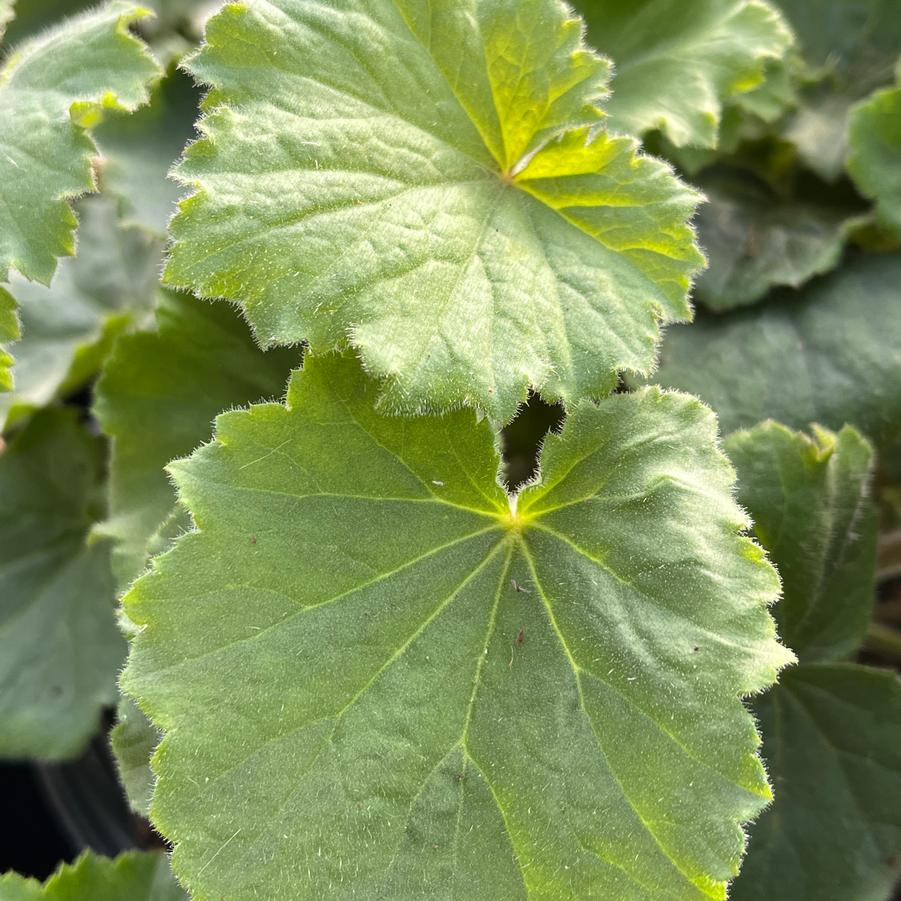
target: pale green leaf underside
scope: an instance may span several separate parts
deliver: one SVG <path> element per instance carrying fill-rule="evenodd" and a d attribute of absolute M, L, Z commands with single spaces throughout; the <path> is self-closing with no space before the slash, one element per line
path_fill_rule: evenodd
<path fill-rule="evenodd" d="M 170 460 L 187 454 L 211 437 L 213 419 L 219 412 L 255 401 L 282 398 L 291 368 L 300 364 L 300 352 L 284 349 L 264 353 L 256 346 L 237 312 L 223 304 L 212 305 L 190 297 L 165 293 L 156 313 L 159 330 L 120 337 L 96 390 L 95 412 L 105 433 L 114 439 L 110 465 L 110 518 L 97 529 L 115 540 L 113 568 L 122 590 L 145 568 L 148 542 L 173 514 L 176 498 L 164 468 Z"/>
<path fill-rule="evenodd" d="M 653 366 L 660 321 L 687 319 L 689 279 L 701 262 L 688 221 L 698 198 L 659 161 L 637 155 L 634 140 L 593 133 L 603 117 L 597 106 L 606 93 L 609 66 L 580 45 L 580 25 L 557 0 L 475 0 L 437 7 L 422 0 L 315 2 L 307 0 L 271 0 L 254 5 L 230 4 L 207 24 L 207 44 L 189 66 L 212 90 L 200 128 L 207 137 L 190 147 L 177 174 L 196 190 L 171 225 L 175 241 L 165 277 L 172 284 L 241 303 L 260 340 L 267 345 L 308 341 L 317 352 L 351 341 L 372 373 L 385 379 L 383 402 L 406 412 L 471 402 L 501 420 L 509 419 L 530 385 L 567 400 L 608 391 L 620 370 L 649 371 Z"/>
<path fill-rule="evenodd" d="M 896 234 L 901 235 L 901 68 L 899 68 L 899 86 L 879 91 L 853 111 L 850 123 L 848 170 L 863 194 L 875 200 L 877 214 Z"/>
<path fill-rule="evenodd" d="M 122 696 L 117 708 L 117 723 L 110 733 L 110 746 L 116 761 L 120 781 L 132 809 L 141 816 L 148 817 L 154 782 L 154 778 L 150 765 L 150 758 L 160 739 L 160 734 L 130 697 Z"/>
<path fill-rule="evenodd" d="M 0 428 L 11 425 L 23 415 L 50 402 L 62 393 L 77 387 L 97 372 L 116 334 L 143 320 L 155 301 L 162 250 L 160 242 L 137 230 L 120 228 L 115 202 L 106 197 L 88 197 L 79 203 L 80 235 L 76 257 L 63 260 L 49 288 L 12 273 L 10 286 L 19 304 L 22 339 L 8 347 L 15 358 L 15 392 L 0 395 Z"/>
<path fill-rule="evenodd" d="M 756 704 L 765 741 L 764 749 L 777 800 L 752 829 L 747 860 L 730 896 L 735 901 L 770 901 L 775 898 L 790 898 L 794 901 L 823 901 L 827 899 L 888 899 L 901 873 L 898 850 L 901 845 L 901 685 L 896 674 L 856 665 L 804 665 L 786 672 L 781 683 Z"/>
<path fill-rule="evenodd" d="M 10 873 L 0 877 L 0 897 L 5 901 L 186 901 L 186 895 L 179 887 L 171 873 L 166 856 L 155 852 L 127 852 L 114 859 L 100 857 L 91 852 L 86 852 L 72 864 L 64 864 L 44 884 Z"/>
<path fill-rule="evenodd" d="M 792 42 L 791 32 L 777 10 L 760 0 L 606 0 L 578 0 L 574 5 L 586 17 L 589 43 L 612 59 L 616 72 L 613 95 L 607 106 L 613 131 L 640 134 L 657 128 L 676 146 L 716 147 L 723 103 L 762 84 L 767 62 L 782 58 Z"/>
<path fill-rule="evenodd" d="M 98 727 L 101 708 L 116 701 L 116 675 L 126 650 L 114 618 L 114 592 L 107 542 L 84 542 L 93 521 L 101 514 L 102 447 L 78 424 L 72 411 L 52 410 L 38 414 L 0 456 L 0 756 L 58 759 L 77 755 Z"/>
<path fill-rule="evenodd" d="M 200 530 L 183 537 L 125 597 L 125 610 L 138 628 L 123 684 L 166 735 L 153 761 L 158 780 L 152 807 L 153 821 L 176 845 L 174 868 L 200 898 L 428 897 L 680 899 L 723 898 L 744 845 L 739 824 L 754 816 L 770 798 L 753 722 L 739 698 L 767 686 L 790 656 L 777 642 L 766 606 L 778 594 L 778 580 L 758 547 L 738 533 L 748 523 L 730 495 L 734 474 L 717 447 L 715 419 L 696 399 L 651 389 L 573 408 L 563 436 L 548 439 L 541 483 L 522 492 L 515 515 L 496 480 L 499 463 L 490 426 L 464 410 L 438 418 L 388 418 L 373 411 L 375 388 L 351 358 L 311 358 L 289 388 L 287 408 L 273 403 L 219 416 L 215 442 L 169 468 Z"/>
<path fill-rule="evenodd" d="M 708 174 L 700 181 L 709 201 L 699 211 L 698 224 L 699 236 L 709 260 L 709 267 L 698 280 L 696 297 L 711 310 L 722 311 L 751 304 L 761 299 L 774 287 L 786 286 L 799 287 L 816 275 L 830 271 L 838 264 L 847 239 L 846 221 L 849 217 L 844 211 L 824 205 L 781 198 L 744 172 L 720 170 Z"/>
<path fill-rule="evenodd" d="M 846 427 L 837 434 L 817 428 L 811 438 L 772 422 L 729 435 L 725 447 L 738 473 L 739 501 L 752 517 L 757 538 L 776 564 L 783 579 L 783 596 L 775 612 L 781 638 L 804 663 L 842 659 L 857 650 L 869 623 L 873 603 L 876 556 L 877 516 L 869 491 L 874 450 L 853 427 Z"/>
<path fill-rule="evenodd" d="M 764 305 L 719 316 L 700 317 L 692 326 L 670 328 L 661 350 L 661 365 L 656 379 L 662 384 L 699 395 L 718 412 L 724 431 L 751 426 L 769 417 L 796 428 L 806 428 L 812 421 L 837 430 L 847 423 L 853 424 L 880 445 L 901 434 L 901 318 L 898 314 L 898 286 L 901 282 L 901 255 L 861 257 L 829 276 L 812 282 L 799 292 L 782 292 Z"/>

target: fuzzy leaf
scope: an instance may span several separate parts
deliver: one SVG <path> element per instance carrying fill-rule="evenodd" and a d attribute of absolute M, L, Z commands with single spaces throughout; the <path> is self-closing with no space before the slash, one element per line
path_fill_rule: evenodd
<path fill-rule="evenodd" d="M 612 130 L 636 134 L 658 129 L 676 146 L 697 146 L 713 148 L 717 145 L 723 102 L 751 90 L 763 83 L 767 61 L 782 59 L 792 42 L 791 33 L 778 11 L 762 0 L 634 0 L 576 0 L 575 6 L 586 18 L 589 43 L 611 58 L 616 68 L 613 95 L 608 105 Z"/>
<path fill-rule="evenodd" d="M 699 278 L 696 295 L 710 310 L 722 311 L 755 303 L 776 286 L 799 287 L 816 275 L 828 272 L 839 263 L 846 240 L 848 215 L 845 211 L 822 204 L 781 198 L 747 173 L 724 170 L 709 173 L 699 181 L 709 200 L 701 208 L 698 221 L 700 239 L 709 258 L 709 269 Z"/>
<path fill-rule="evenodd" d="M 153 852 L 127 852 L 114 859 L 108 859 L 86 851 L 74 864 L 63 864 L 44 885 L 33 879 L 26 879 L 14 873 L 8 873 L 0 878 L 0 898 L 6 901 L 99 901 L 187 901 L 185 893 L 180 889 L 172 875 L 165 855 Z"/>
<path fill-rule="evenodd" d="M 876 201 L 877 216 L 897 234 L 901 236 L 901 67 L 899 67 L 898 86 L 880 91 L 853 111 L 850 126 L 850 152 L 848 160 L 848 169 L 862 193 Z"/>
<path fill-rule="evenodd" d="M 718 412 L 724 431 L 747 427 L 770 417 L 795 428 L 805 428 L 814 421 L 837 431 L 846 423 L 855 425 L 879 445 L 901 434 L 901 320 L 898 314 L 898 286 L 901 282 L 901 256 L 895 255 L 861 257 L 826 278 L 816 280 L 799 292 L 783 292 L 766 304 L 721 316 L 700 318 L 689 328 L 670 328 L 662 348 L 658 382 L 699 395 Z"/>
<path fill-rule="evenodd" d="M 122 697 L 117 708 L 117 722 L 110 734 L 110 744 L 118 769 L 120 781 L 132 809 L 141 816 L 148 817 L 154 784 L 154 778 L 150 766 L 150 759 L 160 740 L 160 734 L 130 697 Z"/>
<path fill-rule="evenodd" d="M 126 3 L 114 2 L 106 7 L 68 21 L 15 49 L 0 70 L 0 211 L 0 280 L 6 280 L 11 267 L 27 278 L 47 284 L 55 270 L 57 257 L 73 254 L 76 220 L 67 200 L 95 188 L 91 163 L 95 148 L 86 130 L 98 123 L 107 109 L 133 110 L 148 100 L 147 85 L 159 75 L 159 68 L 140 41 L 128 33 L 129 24 L 142 18 L 145 12 Z"/>
<path fill-rule="evenodd" d="M 740 504 L 752 515 L 756 536 L 781 572 L 784 596 L 774 611 L 782 640 L 806 663 L 837 660 L 857 651 L 869 623 L 873 602 L 878 516 L 869 496 L 873 448 L 850 426 L 837 434 L 817 428 L 811 438 L 772 422 L 728 436 L 725 447 L 738 472 Z"/>
<path fill-rule="evenodd" d="M 77 755 L 98 727 L 101 708 L 116 702 L 116 673 L 124 656 L 124 644 L 114 618 L 114 586 L 110 570 L 108 542 L 85 542 L 92 523 L 102 515 L 102 447 L 68 411 L 50 410 L 38 414 L 0 456 L 0 755 L 7 757 L 34 757 L 60 759 Z"/>
<path fill-rule="evenodd" d="M 23 415 L 54 400 L 57 396 L 79 386 L 97 372 L 116 334 L 145 318 L 157 295 L 158 274 L 162 250 L 159 242 L 140 232 L 119 227 L 115 203 L 104 197 L 90 197 L 79 203 L 80 239 L 76 258 L 63 260 L 49 288 L 12 275 L 11 286 L 20 305 L 22 339 L 9 347 L 16 359 L 15 393 L 0 394 L 0 426 L 13 424 Z"/>
<path fill-rule="evenodd" d="M 730 896 L 734 901 L 770 901 L 775 898 L 809 901 L 889 898 L 901 872 L 898 850 L 901 845 L 901 685 L 896 674 L 849 664 L 803 665 L 786 672 L 779 683 L 756 706 L 765 740 L 764 749 L 777 800 L 752 828 L 748 857 Z"/>
<path fill-rule="evenodd" d="M 621 369 L 648 372 L 653 366 L 659 322 L 690 318 L 686 296 L 692 274 L 702 262 L 687 221 L 699 199 L 663 163 L 637 154 L 635 140 L 598 133 L 610 66 L 580 45 L 580 24 L 558 0 L 474 0 L 438 9 L 424 0 L 315 2 L 275 0 L 259 5 L 230 4 L 207 24 L 207 44 L 188 66 L 212 88 L 200 128 L 207 137 L 191 146 L 177 174 L 197 192 L 184 202 L 171 228 L 175 241 L 165 276 L 170 284 L 241 303 L 263 345 L 308 342 L 318 351 L 351 341 L 372 373 L 384 379 L 384 404 L 404 412 L 471 403 L 506 421 L 532 385 L 549 396 L 570 399 L 608 392 Z"/>
<path fill-rule="evenodd" d="M 118 341 L 96 392 L 96 413 L 104 431 L 113 439 L 110 480 L 110 519 L 97 530 L 117 541 L 112 558 L 118 582 L 123 589 L 145 568 L 148 541 L 173 513 L 175 495 L 163 468 L 171 459 L 187 454 L 210 437 L 214 417 L 222 411 L 257 400 L 282 397 L 291 367 L 300 364 L 300 353 L 295 350 L 281 350 L 265 354 L 255 346 L 247 328 L 235 311 L 224 305 L 211 305 L 190 297 L 165 294 L 157 311 L 158 331 L 124 336 Z"/>
<path fill-rule="evenodd" d="M 696 399 L 653 389 L 574 406 L 563 433 L 546 441 L 541 483 L 524 491 L 512 508 L 496 480 L 499 463 L 490 426 L 467 410 L 435 418 L 392 418 L 373 411 L 375 388 L 349 357 L 311 358 L 289 387 L 287 408 L 272 403 L 218 417 L 216 442 L 169 467 L 200 531 L 185 535 L 125 597 L 125 610 L 138 627 L 123 684 L 166 735 L 154 759 L 158 782 L 151 810 L 155 823 L 176 845 L 174 868 L 199 897 L 276 897 L 287 884 L 320 898 L 336 887 L 361 897 L 723 898 L 743 850 L 740 823 L 755 815 L 770 798 L 753 722 L 739 698 L 768 686 L 790 655 L 778 645 L 766 606 L 778 594 L 778 580 L 757 546 L 738 534 L 748 523 L 730 495 L 734 474 L 717 447 L 715 418 Z"/>

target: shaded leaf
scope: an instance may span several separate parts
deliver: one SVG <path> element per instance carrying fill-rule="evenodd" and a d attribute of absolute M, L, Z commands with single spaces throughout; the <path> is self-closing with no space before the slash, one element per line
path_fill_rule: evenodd
<path fill-rule="evenodd" d="M 846 426 L 838 434 L 816 428 L 811 438 L 775 423 L 766 423 L 749 430 L 734 433 L 726 439 L 726 450 L 738 472 L 740 504 L 751 514 L 756 536 L 780 571 L 784 596 L 774 611 L 781 638 L 803 662 L 839 660 L 857 650 L 867 630 L 873 605 L 878 517 L 869 494 L 873 450 L 855 429 Z"/>
<path fill-rule="evenodd" d="M 561 436 L 550 436 L 543 451 L 543 478 L 511 504 L 496 482 L 499 463 L 492 428 L 467 410 L 430 418 L 386 417 L 373 411 L 375 388 L 350 358 L 310 358 L 289 387 L 288 406 L 268 404 L 218 417 L 216 441 L 169 468 L 200 530 L 184 536 L 125 597 L 125 610 L 139 628 L 123 683 L 166 734 L 153 762 L 159 779 L 152 806 L 153 821 L 176 845 L 174 868 L 197 895 L 235 899 L 278 895 L 285 884 L 318 898 L 340 882 L 345 893 L 369 897 L 499 897 L 723 898 L 744 847 L 739 823 L 755 815 L 770 797 L 753 722 L 739 698 L 769 685 L 790 655 L 778 645 L 766 606 L 778 594 L 778 580 L 757 546 L 739 533 L 748 523 L 731 496 L 733 473 L 717 446 L 715 418 L 696 399 L 652 389 L 574 406 Z"/>
<path fill-rule="evenodd" d="M 193 136 L 199 93 L 186 75 L 174 70 L 155 88 L 149 104 L 132 115 L 118 114 L 110 116 L 94 133 L 103 156 L 101 180 L 105 191 L 121 198 L 123 219 L 126 224 L 137 224 L 159 235 L 165 235 L 167 225 L 184 190 L 174 181 L 167 177 L 170 169 L 181 154 L 185 144 Z"/>
<path fill-rule="evenodd" d="M 730 897 L 737 901 L 769 901 L 775 897 L 806 901 L 889 898 L 901 872 L 898 850 L 901 845 L 901 684 L 896 674 L 850 664 L 804 665 L 785 672 L 778 685 L 756 705 L 764 737 L 764 749 L 777 800 L 752 828 L 748 856 Z"/>
<path fill-rule="evenodd" d="M 110 743 L 118 769 L 119 778 L 130 805 L 135 812 L 145 817 L 149 816 L 150 803 L 154 785 L 154 779 L 149 760 L 161 737 L 158 731 L 130 698 L 122 696 L 117 709 L 117 722 L 110 734 Z"/>
<path fill-rule="evenodd" d="M 154 852 L 127 852 L 111 860 L 85 851 L 74 864 L 64 864 L 43 885 L 34 879 L 26 879 L 12 872 L 0 877 L 0 897 L 6 901 L 104 901 L 186 901 L 186 895 L 179 887 L 172 875 L 165 855 Z"/>
<path fill-rule="evenodd" d="M 96 390 L 95 411 L 103 429 L 113 440 L 110 482 L 110 518 L 98 530 L 116 541 L 113 558 L 117 581 L 123 589 L 145 567 L 148 542 L 174 511 L 175 495 L 163 468 L 170 460 L 189 453 L 210 437 L 214 417 L 224 410 L 262 399 L 282 397 L 291 367 L 300 364 L 299 350 L 281 350 L 264 354 L 255 344 L 237 313 L 225 305 L 214 305 L 166 292 L 157 311 L 158 331 L 120 337 Z"/>
<path fill-rule="evenodd" d="M 901 235 L 901 67 L 899 67 L 899 86 L 879 91 L 853 111 L 850 126 L 850 152 L 848 160 L 848 170 L 862 193 L 876 201 L 877 216 L 896 234 Z"/>
<path fill-rule="evenodd" d="M 323 351 L 351 341 L 370 372 L 383 379 L 387 407 L 410 412 L 469 403 L 507 421 L 532 385 L 551 397 L 574 399 L 611 390 L 619 370 L 650 371 L 660 322 L 690 318 L 686 296 L 692 274 L 702 262 L 687 221 L 699 199 L 660 162 L 637 154 L 635 140 L 598 133 L 610 66 L 581 45 L 580 25 L 557 0 L 477 0 L 440 10 L 421 0 L 377 4 L 356 0 L 333 3 L 274 0 L 261 6 L 229 5 L 207 24 L 207 44 L 189 63 L 192 73 L 213 87 L 200 128 L 207 137 L 191 146 L 177 174 L 195 190 L 171 225 L 175 241 L 165 277 L 173 285 L 240 302 L 263 345 L 308 342 Z"/>
<path fill-rule="evenodd" d="M 792 43 L 791 33 L 778 11 L 761 0 L 662 0 L 576 0 L 575 6 L 586 18 L 589 43 L 610 57 L 616 66 L 613 95 L 608 104 L 612 130 L 637 134 L 659 129 L 675 146 L 716 147 L 723 104 L 732 98 L 752 90 L 763 82 L 767 63 L 781 58 Z"/>
<path fill-rule="evenodd" d="M 795 428 L 805 428 L 814 421 L 834 430 L 849 422 L 880 445 L 901 434 L 901 322 L 898 287 L 901 282 L 901 255 L 862 256 L 831 275 L 813 282 L 797 293 L 785 291 L 766 304 L 716 317 L 700 317 L 692 327 L 671 327 L 661 350 L 661 366 L 656 378 L 661 384 L 698 394 L 718 412 L 725 432 L 752 425 L 770 417 Z"/>
<path fill-rule="evenodd" d="M 45 405 L 66 392 L 80 386 L 98 371 L 116 334 L 143 320 L 157 296 L 158 274 L 162 252 L 161 243 L 140 232 L 119 227 L 115 203 L 106 197 L 89 197 L 79 204 L 80 238 L 76 257 L 63 260 L 49 288 L 12 274 L 11 287 L 19 303 L 23 337 L 9 347 L 16 359 L 15 393 L 0 394 L 0 426 L 12 424 L 23 415 Z"/>
<path fill-rule="evenodd" d="M 0 458 L 0 755 L 7 757 L 35 757 L 57 760 L 78 755 L 98 727 L 101 708 L 116 702 L 116 674 L 124 653 L 124 643 L 114 619 L 114 586 L 110 570 L 108 542 L 85 540 L 93 523 L 103 515 L 102 446 L 79 425 L 71 411 L 51 410 L 38 414 L 11 442 Z"/>
<path fill-rule="evenodd" d="M 710 268 L 699 278 L 696 296 L 710 309 L 720 311 L 751 304 L 761 299 L 775 286 L 799 287 L 815 275 L 828 272 L 839 263 L 846 239 L 848 213 L 827 205 L 782 198 L 745 172 L 723 170 L 706 174 L 699 182 L 709 201 L 700 208 L 698 224 L 700 238 L 708 257 Z"/>

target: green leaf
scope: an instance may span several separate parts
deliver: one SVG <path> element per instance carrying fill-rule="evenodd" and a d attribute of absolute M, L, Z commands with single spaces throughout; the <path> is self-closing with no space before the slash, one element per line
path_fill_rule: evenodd
<path fill-rule="evenodd" d="M 700 317 L 693 326 L 670 328 L 662 347 L 659 383 L 699 395 L 718 412 L 724 431 L 747 427 L 770 417 L 795 428 L 806 428 L 812 421 L 837 431 L 846 423 L 854 424 L 877 444 L 888 443 L 901 432 L 901 318 L 898 314 L 898 286 L 901 281 L 901 256 L 895 255 L 860 257 L 829 276 L 812 282 L 799 292 L 784 292 L 766 304 L 716 317 Z"/>
<path fill-rule="evenodd" d="M 659 322 L 690 318 L 686 296 L 692 274 L 702 262 L 687 221 L 699 199 L 663 163 L 637 154 L 635 140 L 598 132 L 610 65 L 581 46 L 580 25 L 557 0 L 475 0 L 439 11 L 423 0 L 373 4 L 360 0 L 325 5 L 275 0 L 262 6 L 229 5 L 207 24 L 207 43 L 188 67 L 212 88 L 200 128 L 207 137 L 191 146 L 177 174 L 195 190 L 171 225 L 175 243 L 165 276 L 170 284 L 240 303 L 264 346 L 308 341 L 317 352 L 351 342 L 371 373 L 385 380 L 383 404 L 408 413 L 471 402 L 500 420 L 509 420 L 531 384 L 549 397 L 569 399 L 606 393 L 621 370 L 648 372 L 653 366 Z"/>
<path fill-rule="evenodd" d="M 165 235 L 167 225 L 184 190 L 174 181 L 168 178 L 168 172 L 181 154 L 185 144 L 193 135 L 199 95 L 188 77 L 176 70 L 171 72 L 154 90 L 149 104 L 131 115 L 121 113 L 112 115 L 96 129 L 95 136 L 103 157 L 101 176 L 104 191 L 121 198 L 124 223 L 140 225 L 159 235 Z"/>
<path fill-rule="evenodd" d="M 135 812 L 145 817 L 149 816 L 150 805 L 154 784 L 154 778 L 149 762 L 152 754 L 159 743 L 161 735 L 129 697 L 122 697 L 117 708 L 117 724 L 110 732 L 110 744 L 117 764 L 120 781 L 130 805 Z"/>
<path fill-rule="evenodd" d="M 830 271 L 839 263 L 846 240 L 848 215 L 845 211 L 823 204 L 783 198 L 745 172 L 718 170 L 707 174 L 699 181 L 709 200 L 700 210 L 698 224 L 700 238 L 709 259 L 709 269 L 699 278 L 696 296 L 711 310 L 722 311 L 755 303 L 776 286 L 799 287 L 816 275 Z"/>
<path fill-rule="evenodd" d="M 95 412 L 105 433 L 113 439 L 110 480 L 110 519 L 97 530 L 116 540 L 112 565 L 122 589 L 145 567 L 148 541 L 174 512 L 175 494 L 163 468 L 171 459 L 187 454 L 210 437 L 213 418 L 223 410 L 263 399 L 282 396 L 290 370 L 300 362 L 300 353 L 294 349 L 263 353 L 252 341 L 249 331 L 236 312 L 223 304 L 212 305 L 189 297 L 166 293 L 157 311 L 158 331 L 120 337 L 96 390 Z"/>
<path fill-rule="evenodd" d="M 96 373 L 104 359 L 116 334 L 143 320 L 157 298 L 161 243 L 134 229 L 122 229 L 117 219 L 116 203 L 105 197 L 88 197 L 79 204 L 80 236 L 77 256 L 62 262 L 49 288 L 12 275 L 11 286 L 19 302 L 23 335 L 10 349 L 16 357 L 15 393 L 0 395 L 0 426 L 12 424 L 24 415 L 80 385 Z"/>
<path fill-rule="evenodd" d="M 777 799 L 752 829 L 748 857 L 730 896 L 736 901 L 769 901 L 774 898 L 790 898 L 794 901 L 822 901 L 826 899 L 888 899 L 901 873 L 898 850 L 901 845 L 901 688 L 897 674 L 849 664 L 804 665 L 786 672 L 780 683 L 756 705 L 765 739 L 764 750 Z"/>
<path fill-rule="evenodd" d="M 648 0 L 577 0 L 576 7 L 586 18 L 589 42 L 612 59 L 616 68 L 613 96 L 608 105 L 613 130 L 639 134 L 658 129 L 676 146 L 716 147 L 723 103 L 762 84 L 767 63 L 781 58 L 792 43 L 792 34 L 776 8 L 760 0 Z"/>
<path fill-rule="evenodd" d="M 0 287 L 0 342 L 6 343 L 17 340 L 21 334 L 20 322 L 17 311 L 17 307 L 14 298 L 4 288 Z M 0 392 L 9 391 L 13 388 L 13 382 L 11 369 L 13 362 L 13 357 L 0 345 Z"/>
<path fill-rule="evenodd" d="M 127 852 L 114 859 L 108 859 L 86 851 L 74 864 L 63 864 L 49 880 L 42 885 L 34 879 L 26 879 L 12 872 L 0 877 L 0 897 L 5 901 L 108 901 L 186 901 L 186 896 L 174 880 L 165 855 L 154 852 Z"/>
<path fill-rule="evenodd" d="M 91 162 L 96 148 L 85 130 L 97 124 L 107 109 L 133 110 L 148 100 L 147 85 L 159 75 L 159 68 L 142 43 L 128 32 L 129 24 L 145 16 L 143 9 L 115 1 L 103 9 L 74 18 L 15 49 L 0 70 L 0 200 L 0 280 L 6 280 L 11 267 L 27 278 L 47 284 L 55 270 L 57 257 L 75 254 L 74 235 L 76 220 L 67 200 L 95 188 Z"/>
<path fill-rule="evenodd" d="M 309 359 L 289 388 L 287 408 L 271 403 L 218 417 L 216 442 L 169 468 L 197 525 L 135 585 L 123 603 L 138 628 L 123 684 L 166 735 L 153 761 L 159 779 L 152 806 L 153 821 L 176 845 L 174 868 L 199 897 L 276 897 L 284 885 L 303 886 L 304 896 L 323 897 L 336 885 L 361 897 L 723 898 L 743 851 L 740 823 L 754 816 L 770 798 L 752 719 L 739 699 L 770 684 L 791 655 L 778 645 L 767 606 L 778 594 L 778 580 L 757 546 L 739 534 L 748 521 L 732 499 L 733 472 L 718 448 L 715 417 L 694 398 L 653 389 L 573 406 L 563 433 L 546 441 L 541 481 L 510 503 L 497 482 L 498 460 L 492 428 L 466 410 L 431 419 L 387 417 L 372 408 L 376 387 L 347 356 Z"/>
<path fill-rule="evenodd" d="M 878 516 L 869 494 L 873 449 L 857 431 L 847 426 L 837 434 L 817 428 L 811 438 L 775 423 L 766 423 L 747 431 L 736 432 L 727 438 L 726 450 L 738 473 L 740 503 L 751 515 L 756 536 L 779 569 L 783 583 L 783 598 L 774 611 L 782 639 L 804 663 L 837 660 L 857 650 L 867 630 L 873 604 Z"/>
<path fill-rule="evenodd" d="M 853 111 L 850 126 L 850 151 L 848 159 L 848 170 L 862 193 L 876 201 L 877 215 L 888 227 L 901 237 L 901 65 L 898 74 L 898 86 L 880 91 Z"/>
<path fill-rule="evenodd" d="M 37 415 L 0 456 L 0 756 L 60 759 L 77 755 L 98 727 L 100 710 L 116 701 L 116 675 L 124 654 L 124 644 L 114 618 L 114 586 L 110 570 L 108 542 L 85 542 L 91 526 L 103 513 L 103 447 L 79 425 L 71 411 L 48 410 Z"/>
<path fill-rule="evenodd" d="M 803 75 L 807 83 L 800 92 L 800 104 L 796 112 L 786 123 L 784 134 L 797 148 L 803 161 L 825 180 L 834 181 L 842 175 L 848 149 L 848 119 L 853 105 L 877 88 L 891 83 L 901 41 L 901 18 L 898 13 L 896 0 L 841 0 L 778 0 L 794 29 L 807 64 Z"/>
<path fill-rule="evenodd" d="M 8 23 L 11 21 L 14 15 L 13 4 L 13 0 L 0 0 L 0 40 L 3 39 Z"/>

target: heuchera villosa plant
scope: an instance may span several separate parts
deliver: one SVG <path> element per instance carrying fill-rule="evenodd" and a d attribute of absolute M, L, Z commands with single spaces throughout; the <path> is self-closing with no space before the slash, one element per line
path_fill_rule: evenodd
<path fill-rule="evenodd" d="M 87 745 L 103 707 L 119 706 L 112 742 L 127 798 L 174 848 L 170 861 L 153 852 L 83 857 L 44 884 L 13 873 L 0 878 L 0 898 L 513 898 L 557 899 L 888 898 L 901 844 L 901 685 L 894 674 L 849 661 L 864 640 L 896 654 L 896 632 L 872 621 L 879 521 L 872 485 L 877 444 L 888 557 L 895 549 L 892 453 L 901 434 L 898 90 L 883 59 L 901 50 L 874 0 L 864 29 L 824 18 L 836 71 L 827 72 L 791 1 L 781 10 L 761 0 L 582 0 L 579 16 L 558 0 L 252 0 L 224 4 L 160 0 L 156 14 L 115 1 L 5 49 L 0 77 L 0 328 L 5 341 L 0 408 L 10 442 L 0 458 L 0 752 L 9 758 L 72 759 Z M 698 221 L 712 257 L 698 296 L 721 315 L 692 320 L 691 290 L 705 265 L 693 221 L 704 197 L 651 149 L 697 177 L 712 200 Z M 843 104 L 840 165 L 815 153 L 806 123 Z M 29 32 L 49 15 L 40 2 L 14 20 L 10 0 L 0 0 L 0 21 Z M 99 374 L 89 405 L 57 404 Z M 811 193 L 811 179 L 837 179 L 846 163 L 851 182 Z M 849 89 L 871 43 L 866 90 Z M 168 183 L 163 173 L 189 142 Z"/>

